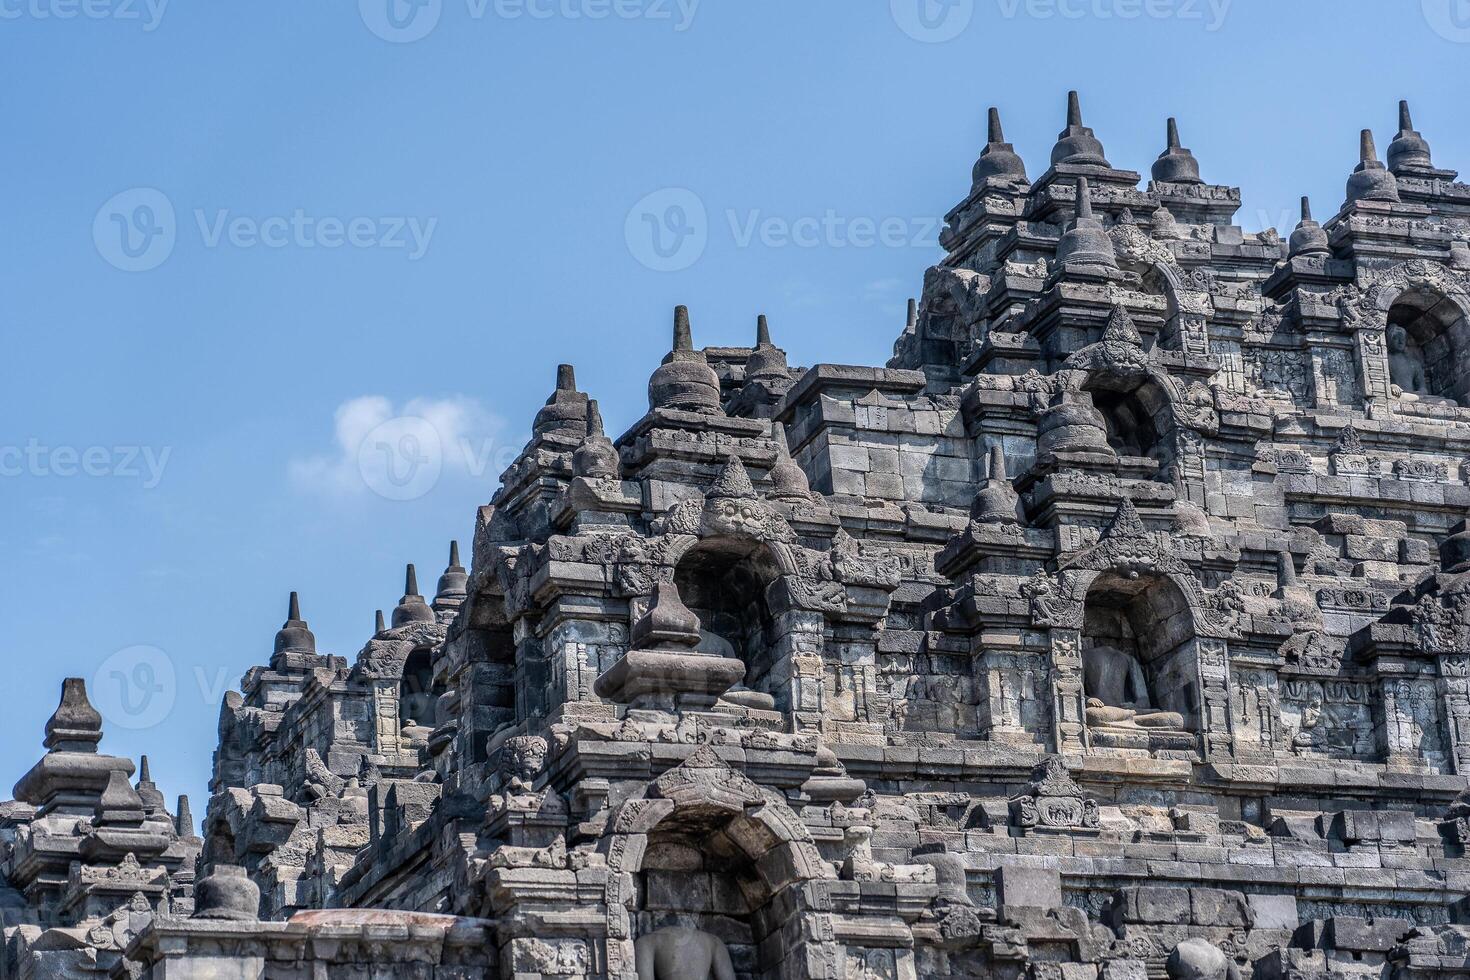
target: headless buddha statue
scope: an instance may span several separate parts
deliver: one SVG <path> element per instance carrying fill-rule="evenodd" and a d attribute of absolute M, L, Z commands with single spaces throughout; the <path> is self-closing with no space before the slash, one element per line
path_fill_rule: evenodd
<path fill-rule="evenodd" d="M 1179 713 L 1159 710 L 1152 704 L 1142 666 L 1134 656 L 1113 646 L 1095 646 L 1083 651 L 1084 690 L 1087 697 L 1086 718 L 1090 726 L 1180 730 L 1184 727 L 1184 719 Z"/>
<path fill-rule="evenodd" d="M 636 968 L 638 980 L 737 980 L 727 946 L 718 937 L 692 928 L 669 927 L 638 938 L 635 943 Z"/>

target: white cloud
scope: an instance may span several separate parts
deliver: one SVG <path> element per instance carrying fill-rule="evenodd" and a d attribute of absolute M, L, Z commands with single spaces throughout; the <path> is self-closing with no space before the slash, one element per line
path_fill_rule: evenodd
<path fill-rule="evenodd" d="M 440 399 L 416 398 L 396 407 L 389 398 L 374 395 L 350 399 L 338 407 L 334 415 L 334 449 L 330 452 L 293 460 L 289 465 L 289 476 L 299 488 L 335 497 L 373 495 L 393 500 L 410 500 L 423 496 L 445 479 L 494 479 L 514 459 L 520 444 L 504 439 L 505 422 L 467 395 Z"/>

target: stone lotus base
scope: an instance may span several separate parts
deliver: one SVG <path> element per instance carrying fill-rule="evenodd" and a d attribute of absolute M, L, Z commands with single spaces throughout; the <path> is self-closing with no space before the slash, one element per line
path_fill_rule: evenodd
<path fill-rule="evenodd" d="M 637 709 L 676 710 L 708 710 L 726 692 L 745 677 L 747 665 L 736 659 L 699 654 L 633 650 L 629 652 L 597 679 L 595 690 L 600 697 Z"/>

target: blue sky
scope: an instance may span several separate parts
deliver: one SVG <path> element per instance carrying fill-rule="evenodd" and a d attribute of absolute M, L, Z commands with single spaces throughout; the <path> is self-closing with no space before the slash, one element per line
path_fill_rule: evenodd
<path fill-rule="evenodd" d="M 464 541 L 565 359 L 619 432 L 643 411 L 646 378 L 668 345 L 671 307 L 690 304 L 697 343 L 748 343 L 760 311 L 794 362 L 882 363 L 936 248 L 937 219 L 964 196 L 991 103 L 1035 178 L 1062 126 L 1066 89 L 1081 89 L 1084 112 L 1115 164 L 1147 172 L 1174 114 L 1207 179 L 1243 187 L 1242 225 L 1291 227 L 1298 195 L 1311 193 L 1320 219 L 1337 210 L 1364 125 L 1387 147 L 1398 98 L 1409 98 L 1439 166 L 1470 165 L 1463 94 L 1470 55 L 1470 0 L 828 0 L 418 0 L 313 0 L 0 0 L 0 329 L 6 353 L 0 399 L 0 607 L 6 616 L 0 784 L 7 787 L 40 756 L 42 729 L 67 675 L 85 676 L 108 717 L 105 751 L 149 755 L 165 793 L 189 792 L 202 815 L 220 697 L 250 665 L 265 662 L 294 588 L 323 650 L 353 657 L 401 591 L 403 563 L 414 560 L 431 588 L 453 536 Z M 432 462 L 417 470 L 383 468 L 395 452 Z"/>

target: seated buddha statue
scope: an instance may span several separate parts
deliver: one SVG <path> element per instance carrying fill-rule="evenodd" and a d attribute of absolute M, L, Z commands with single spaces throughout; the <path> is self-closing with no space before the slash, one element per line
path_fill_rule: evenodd
<path fill-rule="evenodd" d="M 1084 690 L 1087 698 L 1085 714 L 1089 725 L 1098 727 L 1179 730 L 1184 728 L 1184 717 L 1176 712 L 1160 710 L 1152 704 L 1142 666 L 1136 657 L 1115 647 L 1103 645 L 1086 649 L 1083 654 Z"/>
<path fill-rule="evenodd" d="M 1390 325 L 1387 332 L 1387 339 L 1389 354 L 1389 373 L 1393 394 L 1405 401 L 1419 401 L 1431 404 L 1454 404 L 1452 400 L 1434 396 L 1429 393 L 1423 361 L 1416 351 L 1410 350 L 1408 332 L 1403 326 Z"/>

